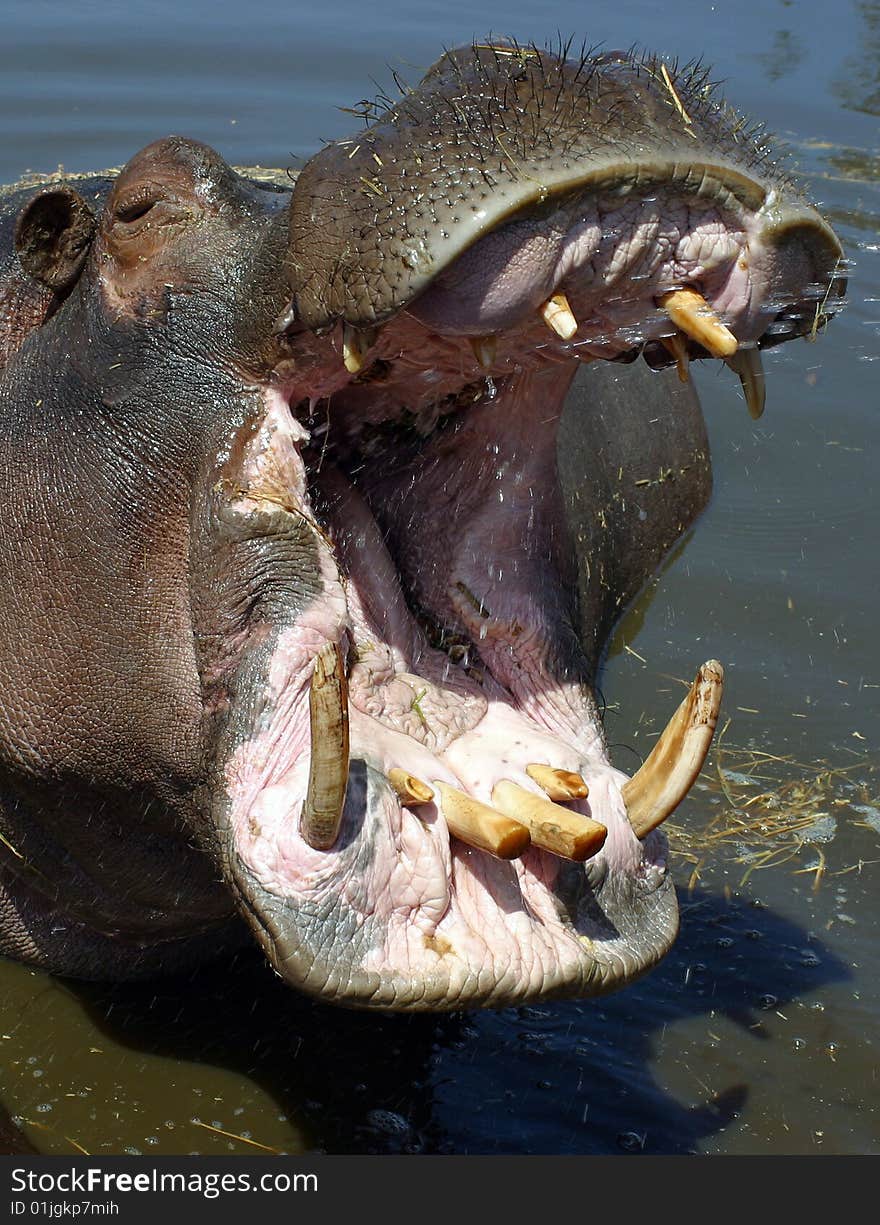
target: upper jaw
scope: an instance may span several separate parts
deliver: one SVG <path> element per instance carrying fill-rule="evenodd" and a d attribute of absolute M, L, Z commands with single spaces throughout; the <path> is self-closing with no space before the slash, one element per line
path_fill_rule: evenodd
<path fill-rule="evenodd" d="M 327 146 L 300 173 L 291 201 L 288 270 L 294 316 L 304 327 L 325 328 L 340 319 L 354 327 L 373 327 L 430 294 L 446 270 L 502 231 L 509 234 L 525 217 L 534 219 L 539 230 L 552 230 L 563 213 L 571 225 L 617 208 L 648 207 L 659 197 L 678 201 L 699 214 L 715 211 L 778 266 L 805 256 L 811 269 L 799 268 L 796 278 L 801 285 L 819 284 L 818 299 L 825 297 L 842 255 L 838 240 L 819 214 L 804 201 L 761 140 L 707 86 L 705 73 L 686 68 L 672 74 L 655 56 L 616 55 L 566 62 L 543 50 L 478 46 L 448 53 L 422 82 L 354 138 Z M 554 261 L 548 247 L 527 289 L 544 302 L 564 280 L 565 259 Z M 460 317 L 455 326 L 473 331 Z"/>

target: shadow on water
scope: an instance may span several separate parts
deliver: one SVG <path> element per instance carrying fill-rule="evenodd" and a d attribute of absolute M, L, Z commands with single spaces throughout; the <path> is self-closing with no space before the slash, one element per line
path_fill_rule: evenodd
<path fill-rule="evenodd" d="M 682 898 L 683 926 L 677 946 L 660 968 L 633 987 L 603 1000 L 521 1007 L 502 1012 L 427 1016 L 369 1015 L 319 1006 L 291 992 L 249 956 L 185 979 L 121 987 L 70 984 L 99 1034 L 130 1051 L 227 1069 L 256 1082 L 304 1133 L 306 1149 L 336 1153 L 595 1153 L 616 1152 L 691 1153 L 735 1123 L 749 1096 L 748 1080 L 759 1045 L 774 1046 L 761 1017 L 848 975 L 846 967 L 807 932 L 771 910 L 743 898 L 697 889 Z M 713 1018 L 709 1031 L 735 1028 L 747 1055 L 721 1065 L 733 1068 L 730 1083 L 712 1087 L 703 1080 L 718 1075 L 718 1061 L 706 1061 L 688 1028 L 695 1018 Z M 652 1066 L 669 1043 L 676 1044 L 675 1063 L 692 1075 L 696 1091 L 689 1101 L 663 1084 Z"/>
<path fill-rule="evenodd" d="M 34 1154 L 38 1151 L 28 1140 L 15 1124 L 1 1104 L 0 1107 L 0 1156 Z"/>

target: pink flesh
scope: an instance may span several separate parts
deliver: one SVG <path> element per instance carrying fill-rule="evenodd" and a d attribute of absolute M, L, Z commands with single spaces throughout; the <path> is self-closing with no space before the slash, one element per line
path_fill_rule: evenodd
<path fill-rule="evenodd" d="M 325 898 L 383 922 L 384 940 L 367 958 L 364 969 L 395 967 L 403 974 L 424 975 L 440 962 L 464 983 L 476 964 L 491 964 L 528 992 L 569 974 L 584 950 L 550 891 L 561 861 L 535 848 L 508 864 L 450 838 L 440 807 L 432 803 L 413 811 L 401 806 L 389 786 L 369 834 L 375 847 L 367 876 L 343 850 L 313 851 L 300 835 L 299 822 L 309 769 L 308 690 L 314 656 L 323 642 L 348 638 L 355 660 L 350 669 L 351 752 L 384 773 L 396 765 L 434 786 L 443 781 L 488 803 L 495 783 L 504 778 L 543 796 L 524 768 L 533 761 L 583 773 L 590 787 L 590 799 L 569 806 L 606 824 L 609 836 L 598 857 L 619 871 L 636 871 L 643 851 L 630 829 L 619 790 L 626 778 L 608 765 L 593 701 L 582 686 L 549 681 L 543 671 L 545 611 L 532 593 L 554 588 L 556 581 L 543 563 L 523 569 L 514 559 L 525 521 L 534 520 L 534 556 L 543 557 L 554 508 L 542 505 L 546 449 L 554 442 L 556 417 L 572 371 L 553 367 L 513 383 L 492 402 L 485 422 L 472 413 L 476 439 L 503 415 L 512 452 L 504 457 L 473 441 L 474 467 L 465 471 L 474 506 L 464 534 L 450 521 L 456 549 L 408 509 L 410 547 L 425 554 L 435 608 L 471 629 L 488 666 L 480 681 L 429 644 L 405 603 L 397 572 L 407 559 L 392 561 L 368 504 L 340 473 L 330 470 L 320 480 L 325 494 L 340 498 L 339 511 L 326 526 L 336 545 L 334 558 L 322 542 L 322 563 L 329 596 L 339 589 L 336 567 L 345 575 L 345 605 L 337 598 L 321 600 L 277 641 L 266 702 L 275 710 L 268 730 L 239 747 L 226 767 L 237 855 L 263 887 L 278 896 Z M 284 449 L 284 465 L 303 462 L 287 445 L 286 408 L 275 399 L 249 461 L 253 472 L 266 470 L 266 451 Z M 458 591 L 460 581 L 484 595 L 494 614 L 483 639 L 481 619 Z M 544 414 L 545 443 L 532 451 L 534 471 L 519 464 L 532 421 Z M 434 507 L 451 473 L 438 467 L 423 504 Z M 467 561 L 474 556 L 493 560 L 481 577 Z M 288 473 L 289 488 L 303 490 L 303 473 Z M 509 570 L 491 573 L 510 554 Z"/>
<path fill-rule="evenodd" d="M 382 329 L 366 358 L 366 377 L 354 380 L 342 363 L 342 327 L 328 336 L 294 333 L 296 360 L 278 367 L 263 429 L 245 464 L 252 474 L 274 466 L 277 449 L 299 512 L 312 521 L 315 492 L 332 508 L 316 539 L 326 593 L 276 643 L 265 707 L 273 712 L 267 729 L 238 747 L 227 768 L 234 850 L 256 881 L 274 896 L 312 902 L 330 917 L 345 913 L 379 934 L 363 956 L 360 968 L 395 975 L 404 984 L 444 979 L 443 998 L 523 999 L 584 978 L 584 965 L 604 958 L 610 976 L 619 975 L 615 942 L 593 948 L 553 893 L 563 861 L 535 848 L 510 864 L 451 839 L 438 801 L 410 811 L 385 784 L 367 813 L 347 813 L 335 847 L 316 852 L 302 839 L 299 823 L 309 770 L 308 690 L 315 653 L 328 640 L 349 646 L 352 761 L 365 761 L 379 780 L 397 766 L 434 787 L 444 781 L 488 803 L 495 783 L 506 778 L 541 796 L 525 767 L 536 762 L 583 774 L 591 796 L 569 806 L 603 823 L 609 834 L 591 869 L 656 882 L 666 869 L 653 841 L 636 841 L 620 794 L 625 777 L 610 766 L 591 690 L 554 665 L 560 642 L 571 646 L 554 468 L 558 415 L 578 360 L 611 357 L 675 331 L 656 301 L 668 289 L 695 284 L 743 342 L 755 341 L 783 303 L 789 284 L 800 290 L 809 272 L 761 240 L 762 219 L 753 214 L 733 224 L 715 207 L 652 199 L 603 205 L 541 225 L 509 223 L 479 242 L 417 300 Z M 365 428 L 402 418 L 428 441 L 412 464 L 375 464 L 363 441 Z M 470 655 L 460 664 L 432 647 L 410 609 L 416 605 L 470 641 Z M 580 326 L 575 340 L 565 343 L 549 331 L 535 310 L 555 289 L 565 290 Z M 313 448 L 332 442 L 308 488 L 303 461 L 290 440 L 288 402 L 309 419 Z M 466 337 L 499 332 L 490 372 L 480 367 Z M 434 431 L 440 417 L 459 413 L 452 431 Z M 348 454 L 353 484 L 332 461 Z"/>

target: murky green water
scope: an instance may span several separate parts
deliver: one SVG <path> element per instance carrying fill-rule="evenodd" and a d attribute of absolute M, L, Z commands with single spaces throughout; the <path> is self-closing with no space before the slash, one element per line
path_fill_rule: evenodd
<path fill-rule="evenodd" d="M 768 410 L 757 425 L 747 416 L 734 380 L 710 369 L 697 375 L 711 434 L 716 486 L 714 504 L 618 630 L 603 681 L 609 733 L 619 764 L 631 769 L 700 661 L 715 656 L 727 665 L 724 737 L 704 781 L 674 818 L 684 926 L 676 949 L 653 976 L 608 1000 L 458 1017 L 376 1019 L 319 1008 L 285 990 L 258 962 L 221 963 L 192 978 L 123 989 L 61 983 L 8 962 L 0 966 L 0 1149 L 26 1142 L 41 1151 L 180 1153 L 283 1151 L 865 1153 L 880 1150 L 880 960 L 878 956 L 880 672 L 877 449 L 880 438 L 880 4 L 745 0 L 736 6 L 677 0 L 662 7 L 623 2 L 597 10 L 560 0 L 549 30 L 527 3 L 335 4 L 332 10 L 290 3 L 6 4 L 0 46 L 0 182 L 31 169 L 80 169 L 122 162 L 149 140 L 173 130 L 211 142 L 231 161 L 289 165 L 353 125 L 338 109 L 373 93 L 388 63 L 413 78 L 447 45 L 493 30 L 542 41 L 560 30 L 609 46 L 643 44 L 712 62 L 732 98 L 786 137 L 814 196 L 832 218 L 854 263 L 848 310 L 815 345 L 793 344 L 767 355 Z M 742 823 L 742 836 L 728 836 L 731 798 Z"/>

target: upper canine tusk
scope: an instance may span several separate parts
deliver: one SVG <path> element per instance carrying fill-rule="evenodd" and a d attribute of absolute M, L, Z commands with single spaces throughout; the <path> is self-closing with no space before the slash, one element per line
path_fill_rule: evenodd
<path fill-rule="evenodd" d="M 604 843 L 607 835 L 606 827 L 587 817 L 534 794 L 510 780 L 504 779 L 495 784 L 492 794 L 493 804 L 502 812 L 526 826 L 531 837 L 532 844 L 562 857 L 581 862 L 597 853 Z"/>
<path fill-rule="evenodd" d="M 741 382 L 746 403 L 751 417 L 756 420 L 762 416 L 764 410 L 766 393 L 764 372 L 759 349 L 755 346 L 738 350 L 736 354 L 726 360 L 726 364 L 737 374 Z"/>
<path fill-rule="evenodd" d="M 470 338 L 470 345 L 477 362 L 484 371 L 490 371 L 495 361 L 497 349 L 497 336 L 491 335 Z"/>
<path fill-rule="evenodd" d="M 388 779 L 403 804 L 413 806 L 429 803 L 434 797 L 434 791 L 424 782 L 400 768 L 394 767 L 388 771 Z"/>
<path fill-rule="evenodd" d="M 679 329 L 701 345 L 714 357 L 729 358 L 738 351 L 738 341 L 731 331 L 723 324 L 702 295 L 695 290 L 683 288 L 662 295 L 659 300 L 660 305 Z"/>
<path fill-rule="evenodd" d="M 546 325 L 562 339 L 569 342 L 577 332 L 578 324 L 566 296 L 562 293 L 555 293 L 540 308 L 539 312 Z"/>
<path fill-rule="evenodd" d="M 710 660 L 700 668 L 688 694 L 671 719 L 640 769 L 623 787 L 622 792 L 631 825 L 637 837 L 642 839 L 670 815 L 687 794 L 702 768 L 714 734 L 723 690 L 723 668 L 718 661 Z"/>
<path fill-rule="evenodd" d="M 370 348 L 376 343 L 377 332 L 374 328 L 362 329 L 357 328 L 347 323 L 343 323 L 343 359 L 346 369 L 352 374 L 358 374 L 363 367 L 366 355 Z"/>
<path fill-rule="evenodd" d="M 527 765 L 526 770 L 527 775 L 540 786 L 550 799 L 557 802 L 585 798 L 589 795 L 588 785 L 579 773 L 536 763 Z"/>
<path fill-rule="evenodd" d="M 685 385 L 689 380 L 689 358 L 685 339 L 681 332 L 677 332 L 673 335 L 661 337 L 661 343 L 675 359 L 678 373 L 679 381 Z"/>
<path fill-rule="evenodd" d="M 521 823 L 506 816 L 485 804 L 443 782 L 436 782 L 442 802 L 443 814 L 450 832 L 462 841 L 504 859 L 517 858 L 527 850 L 530 844 L 529 830 Z"/>
<path fill-rule="evenodd" d="M 328 850 L 337 839 L 342 818 L 349 771 L 349 735 L 348 690 L 341 647 L 336 643 L 327 643 L 316 655 L 309 696 L 311 741 L 311 757 L 307 791 L 301 818 L 301 833 L 306 842 L 315 850 Z"/>

